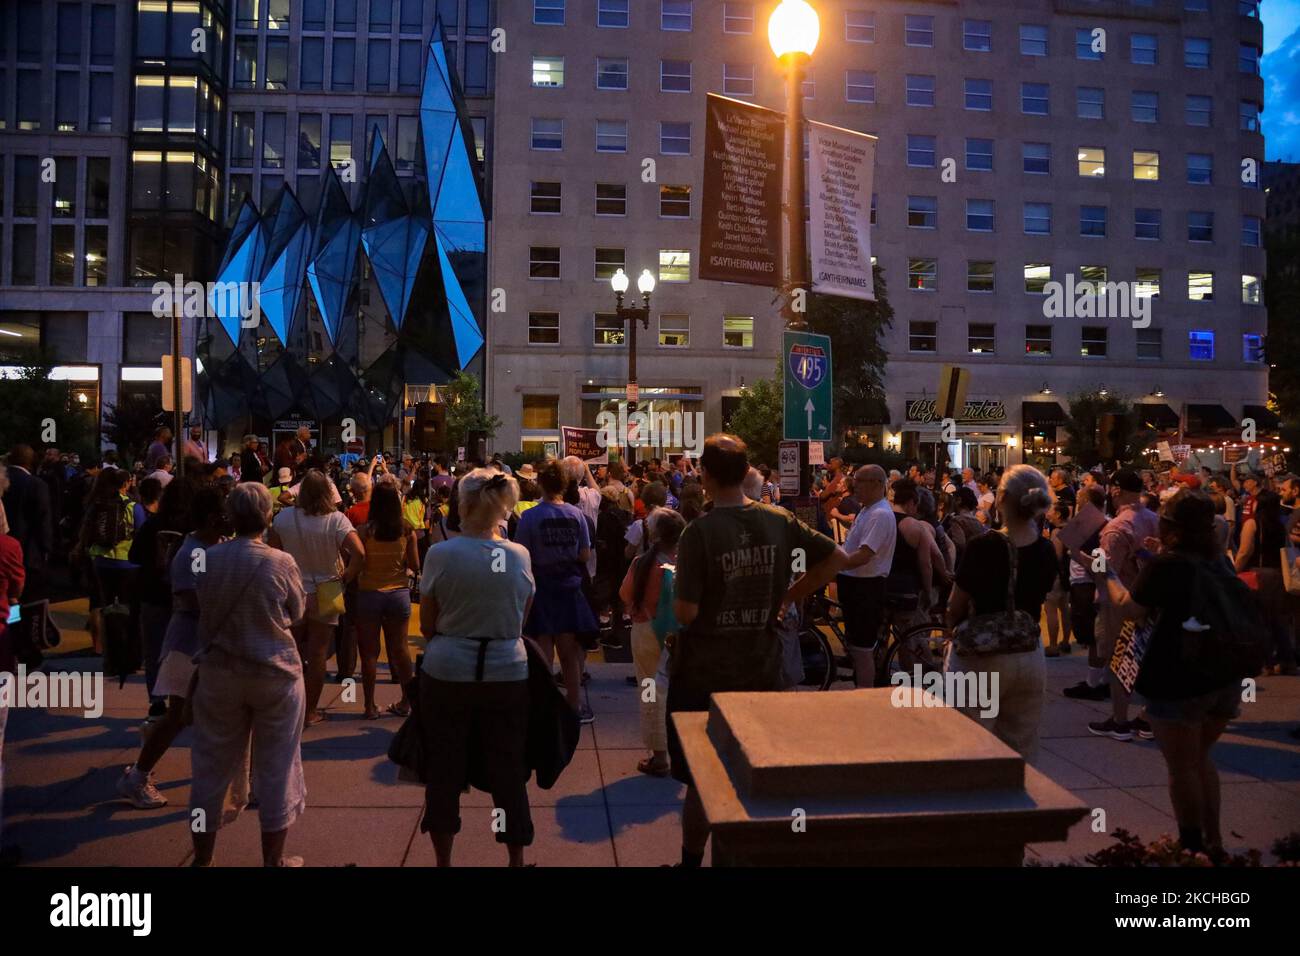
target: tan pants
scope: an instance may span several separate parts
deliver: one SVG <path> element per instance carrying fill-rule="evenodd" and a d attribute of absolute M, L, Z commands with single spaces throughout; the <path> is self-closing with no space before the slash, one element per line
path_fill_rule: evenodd
<path fill-rule="evenodd" d="M 649 622 L 634 622 L 631 629 L 631 644 L 638 687 L 641 734 L 645 748 L 651 752 L 667 750 L 666 706 L 667 687 L 660 670 L 661 648 Z M 644 682 L 648 679 L 653 682 L 650 686 Z"/>
<path fill-rule="evenodd" d="M 997 674 L 996 698 L 997 712 L 995 716 L 982 716 L 979 707 L 961 707 L 962 712 L 976 720 L 1028 760 L 1034 760 L 1038 751 L 1040 726 L 1044 702 L 1046 666 L 1042 648 L 1026 652 L 962 657 L 950 645 L 945 664 L 945 672 Z"/>

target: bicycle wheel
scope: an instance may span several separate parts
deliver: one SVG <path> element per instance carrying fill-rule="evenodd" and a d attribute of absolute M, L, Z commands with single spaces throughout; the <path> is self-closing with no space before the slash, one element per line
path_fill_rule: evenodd
<path fill-rule="evenodd" d="M 932 672 L 942 673 L 947 646 L 951 638 L 950 630 L 941 626 L 927 623 L 917 625 L 894 637 L 887 652 L 883 666 L 877 680 L 877 686 L 890 686 L 895 672 L 904 671 L 910 678 L 914 675 L 916 666 L 920 664 L 922 676 Z"/>
<path fill-rule="evenodd" d="M 804 671 L 804 679 L 792 689 L 798 691 L 824 691 L 829 689 L 836 675 L 836 663 L 829 640 L 819 627 L 812 626 L 802 628 L 799 634 L 800 647 Z"/>

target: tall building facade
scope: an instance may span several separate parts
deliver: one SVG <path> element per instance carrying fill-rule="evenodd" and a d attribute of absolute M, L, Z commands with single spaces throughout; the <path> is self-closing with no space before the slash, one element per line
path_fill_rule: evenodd
<path fill-rule="evenodd" d="M 1268 421 L 1262 294 L 1264 197 L 1257 173 L 1264 156 L 1258 3 L 1233 0 L 964 0 L 957 2 L 816 0 L 822 34 L 804 83 L 806 117 L 878 136 L 872 244 L 896 317 L 886 334 L 889 423 L 861 429 L 862 439 L 978 467 L 1054 457 L 1069 395 L 1100 390 L 1141 402 L 1148 422 L 1171 440 L 1205 445 L 1234 433 L 1244 416 Z M 488 399 L 505 424 L 496 445 L 540 452 L 568 425 L 589 425 L 625 391 L 627 354 L 608 279 L 615 268 L 656 273 L 651 326 L 638 345 L 640 396 L 658 411 L 703 411 L 707 429 L 719 428 L 745 382 L 774 375 L 781 338 L 780 311 L 769 290 L 698 280 L 697 263 L 706 92 L 715 92 L 781 110 L 784 78 L 767 44 L 767 20 L 776 2 L 703 2 L 699 0 L 522 0 L 499 7 L 508 47 L 497 55 L 491 285 L 502 294 L 504 311 L 490 316 Z M 1109 282 L 1144 299 L 1121 316 L 1095 317 L 1097 301 L 1057 316 L 1048 304 L 1053 282 L 1105 292 Z M 970 368 L 970 388 L 954 442 L 943 441 L 932 407 L 944 364 Z M 1131 319 L 1149 303 L 1149 322 Z M 870 423 L 836 422 L 838 431 Z"/>

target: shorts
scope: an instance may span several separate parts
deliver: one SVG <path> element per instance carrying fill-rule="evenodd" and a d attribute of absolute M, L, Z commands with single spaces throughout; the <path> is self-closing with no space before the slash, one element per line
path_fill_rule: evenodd
<path fill-rule="evenodd" d="M 337 625 L 341 616 L 339 613 L 321 614 L 315 591 L 310 591 L 305 593 L 305 609 L 303 621 L 323 624 L 329 626 Z"/>
<path fill-rule="evenodd" d="M 1211 719 L 1232 719 L 1240 715 L 1241 687 L 1235 683 L 1223 688 L 1193 697 L 1179 700 L 1149 698 L 1138 694 L 1144 702 L 1147 716 L 1153 719 L 1179 723 L 1199 724 Z"/>
<path fill-rule="evenodd" d="M 840 574 L 836 578 L 838 599 L 843 611 L 845 638 L 848 644 L 858 648 L 869 649 L 875 647 L 879 640 L 887 600 L 886 577 L 872 577 L 866 578 Z"/>
<path fill-rule="evenodd" d="M 159 697 L 174 697 L 185 698 L 189 696 L 192 679 L 197 669 L 191 654 L 173 650 L 164 655 L 160 662 L 157 676 L 154 685 L 154 694 Z"/>
<path fill-rule="evenodd" d="M 356 594 L 356 612 L 358 618 L 376 619 L 382 621 L 409 620 L 412 610 L 411 605 L 410 588 L 403 587 L 391 590 L 362 590 Z"/>

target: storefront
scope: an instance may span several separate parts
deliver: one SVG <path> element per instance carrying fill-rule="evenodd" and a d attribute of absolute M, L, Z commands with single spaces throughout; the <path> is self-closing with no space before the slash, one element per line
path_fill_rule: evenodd
<path fill-rule="evenodd" d="M 1009 422 L 1005 402 L 994 399 L 969 399 L 955 420 L 950 434 L 944 433 L 942 420 L 937 411 L 935 399 L 922 397 L 907 399 L 900 451 L 905 457 L 933 465 L 940 470 L 970 468 L 980 473 L 987 473 L 1011 463 L 1010 452 L 1019 442 Z"/>
<path fill-rule="evenodd" d="M 1040 468 L 1046 468 L 1058 463 L 1063 444 L 1059 431 L 1069 423 L 1068 413 L 1058 401 L 1046 398 L 1021 403 L 1021 443 L 1023 450 L 1023 460 Z"/>

